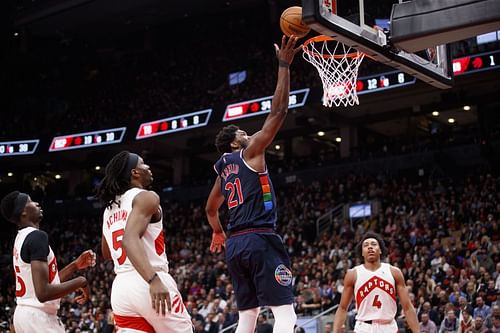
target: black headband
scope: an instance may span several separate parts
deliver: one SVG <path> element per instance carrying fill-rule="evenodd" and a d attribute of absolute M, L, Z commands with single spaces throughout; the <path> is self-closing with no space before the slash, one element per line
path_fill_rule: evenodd
<path fill-rule="evenodd" d="M 29 197 L 29 195 L 25 193 L 20 192 L 16 198 L 14 202 L 14 208 L 9 220 L 13 221 L 18 222 L 21 214 L 23 211 L 28 201 Z"/>
<path fill-rule="evenodd" d="M 130 174 L 132 169 L 136 168 L 139 160 L 139 156 L 137 154 L 133 153 L 129 153 L 129 154 L 126 167 L 123 171 L 121 176 L 127 179 L 131 178 L 130 177 Z"/>

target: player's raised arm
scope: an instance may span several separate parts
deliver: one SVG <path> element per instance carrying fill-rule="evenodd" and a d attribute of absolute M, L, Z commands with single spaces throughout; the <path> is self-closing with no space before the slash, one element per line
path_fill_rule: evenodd
<path fill-rule="evenodd" d="M 344 287 L 338 309 L 335 314 L 334 322 L 333 333 L 337 333 L 341 332 L 342 325 L 344 324 L 346 320 L 347 310 L 352 300 L 354 293 L 354 287 L 356 279 L 356 272 L 353 268 L 346 273 L 344 280 Z"/>
<path fill-rule="evenodd" d="M 397 292 L 399 298 L 408 324 L 413 333 L 420 333 L 419 324 L 415 309 L 410 300 L 407 288 L 404 279 L 403 275 L 399 268 L 391 266 L 391 272 L 395 280 Z"/>
<path fill-rule="evenodd" d="M 276 134 L 281 127 L 288 111 L 288 107 L 290 83 L 290 78 L 289 67 L 293 60 L 295 55 L 302 47 L 295 48 L 296 43 L 298 38 L 293 36 L 287 39 L 284 35 L 281 43 L 281 47 L 275 44 L 276 55 L 278 60 L 279 66 L 277 84 L 272 101 L 271 111 L 267 117 L 261 130 L 253 135 L 250 140 L 249 144 L 244 153 L 245 158 L 249 160 L 255 157 L 263 154 L 267 146 L 273 141 Z"/>

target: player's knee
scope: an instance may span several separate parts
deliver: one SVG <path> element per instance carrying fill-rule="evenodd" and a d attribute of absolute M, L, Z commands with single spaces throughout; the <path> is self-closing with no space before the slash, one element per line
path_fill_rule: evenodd
<path fill-rule="evenodd" d="M 292 305 L 290 304 L 291 305 L 273 306 L 271 308 L 276 322 L 285 323 L 291 323 L 292 325 L 296 322 L 297 318 L 297 315 L 296 315 Z"/>

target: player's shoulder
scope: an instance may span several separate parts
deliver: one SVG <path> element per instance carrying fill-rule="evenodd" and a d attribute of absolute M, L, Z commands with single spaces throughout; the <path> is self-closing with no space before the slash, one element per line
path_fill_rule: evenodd
<path fill-rule="evenodd" d="M 140 190 L 142 191 L 138 191 L 133 200 L 133 205 L 134 207 L 138 205 L 146 207 L 154 206 L 158 206 L 160 203 L 160 198 L 158 194 L 156 192 L 148 190 Z"/>
<path fill-rule="evenodd" d="M 45 248 L 49 246 L 48 234 L 44 231 L 34 228 L 31 230 L 29 232 L 26 236 L 24 240 L 22 245 L 22 249 L 29 248 L 27 249 L 41 248 Z"/>
<path fill-rule="evenodd" d="M 391 273 L 396 280 L 403 277 L 403 274 L 400 268 L 396 266 L 388 264 L 387 264 L 389 268 Z"/>
<path fill-rule="evenodd" d="M 44 241 L 48 240 L 48 235 L 45 231 L 34 228 L 33 229 L 32 231 L 31 229 L 25 239 L 25 243 L 27 241 Z"/>
<path fill-rule="evenodd" d="M 359 266 L 355 266 L 354 268 L 348 269 L 345 275 L 344 279 L 346 282 L 350 282 L 354 283 L 357 277 L 357 267 Z"/>

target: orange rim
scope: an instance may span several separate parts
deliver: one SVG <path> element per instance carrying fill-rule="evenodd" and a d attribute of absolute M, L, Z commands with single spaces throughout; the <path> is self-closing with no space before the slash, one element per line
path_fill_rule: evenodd
<path fill-rule="evenodd" d="M 342 59 L 346 57 L 351 58 L 357 58 L 363 55 L 363 53 L 358 51 L 359 52 L 355 52 L 344 54 L 336 54 L 334 55 L 317 53 L 312 51 L 308 49 L 308 45 L 312 43 L 319 42 L 325 42 L 332 41 L 336 40 L 333 37 L 324 35 L 320 35 L 311 38 L 305 41 L 302 47 L 303 47 L 303 51 L 313 56 L 317 57 L 321 57 L 326 59 L 331 58 L 338 59 Z"/>

